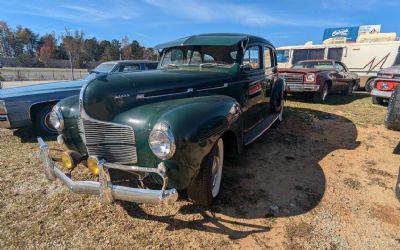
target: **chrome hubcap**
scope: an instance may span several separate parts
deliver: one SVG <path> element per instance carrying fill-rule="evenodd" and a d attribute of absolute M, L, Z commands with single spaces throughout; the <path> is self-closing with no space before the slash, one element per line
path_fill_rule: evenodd
<path fill-rule="evenodd" d="M 323 91 L 323 101 L 325 99 L 328 93 L 328 90 L 326 86 Z"/>
<path fill-rule="evenodd" d="M 217 145 L 213 161 L 212 170 L 212 179 L 211 186 L 212 196 L 215 197 L 218 195 L 220 187 L 222 174 L 223 162 L 223 156 L 224 158 L 223 151 L 223 147 L 224 147 L 222 139 L 218 139 Z"/>
<path fill-rule="evenodd" d="M 56 132 L 56 129 L 51 125 L 50 120 L 50 113 L 46 114 L 46 115 L 44 119 L 44 125 L 48 130 L 52 132 Z"/>

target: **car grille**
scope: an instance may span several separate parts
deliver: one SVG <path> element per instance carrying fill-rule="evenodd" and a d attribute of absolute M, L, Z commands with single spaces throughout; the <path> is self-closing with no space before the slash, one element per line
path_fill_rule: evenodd
<path fill-rule="evenodd" d="M 284 73 L 279 75 L 283 78 L 284 78 L 286 83 L 303 83 L 304 74 L 294 73 Z"/>
<path fill-rule="evenodd" d="M 83 132 L 83 139 L 86 145 L 89 154 L 101 158 L 103 158 L 108 162 L 124 164 L 130 164 L 137 163 L 137 156 L 135 142 L 135 137 L 133 129 L 130 127 L 122 125 L 83 118 L 80 119 L 82 120 L 78 122 L 79 129 Z"/>

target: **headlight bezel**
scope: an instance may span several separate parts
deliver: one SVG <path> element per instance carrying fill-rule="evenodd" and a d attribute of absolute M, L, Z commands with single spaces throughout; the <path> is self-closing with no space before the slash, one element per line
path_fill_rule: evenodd
<path fill-rule="evenodd" d="M 316 74 L 314 73 L 307 73 L 304 77 L 304 81 L 308 83 L 315 83 L 316 81 Z"/>
<path fill-rule="evenodd" d="M 156 155 L 159 159 L 163 160 L 167 160 L 172 158 L 175 153 L 176 147 L 175 137 L 174 136 L 171 129 L 170 125 L 166 122 L 159 122 L 154 125 L 152 130 L 149 135 L 148 142 L 150 148 L 154 155 Z M 160 141 L 168 141 L 168 145 L 158 142 Z"/>
<path fill-rule="evenodd" d="M 52 126 L 58 131 L 62 131 L 64 129 L 65 125 L 63 116 L 61 108 L 59 106 L 55 105 L 49 115 L 49 121 Z"/>

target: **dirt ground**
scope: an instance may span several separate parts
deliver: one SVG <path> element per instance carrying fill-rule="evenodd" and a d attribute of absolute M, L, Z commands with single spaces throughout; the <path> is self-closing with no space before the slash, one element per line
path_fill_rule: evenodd
<path fill-rule="evenodd" d="M 268 131 L 246 149 L 242 155 L 225 161 L 223 183 L 220 196 L 211 211 L 195 206 L 182 198 L 172 207 L 162 207 L 121 202 L 105 206 L 94 196 L 71 194 L 59 181 L 53 182 L 46 180 L 37 159 L 37 145 L 30 129 L 10 130 L 0 129 L 0 249 L 29 248 L 145 248 L 188 249 L 193 248 L 216 249 L 316 249 L 400 249 L 400 203 L 395 196 L 395 187 L 400 165 L 400 133 L 385 129 L 382 124 L 386 108 L 371 104 L 370 97 L 366 93 L 358 92 L 351 97 L 331 96 L 328 104 L 322 105 L 310 103 L 294 96 L 286 104 L 285 119 L 279 127 Z"/>

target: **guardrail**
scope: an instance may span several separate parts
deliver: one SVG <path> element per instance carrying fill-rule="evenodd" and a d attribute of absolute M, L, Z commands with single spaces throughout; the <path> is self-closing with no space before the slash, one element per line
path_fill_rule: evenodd
<path fill-rule="evenodd" d="M 88 69 L 74 69 L 74 75 L 73 77 L 70 69 L 50 68 L 34 68 L 12 67 L 5 67 L 0 69 L 0 74 L 5 81 L 29 81 L 52 80 L 63 80 L 82 79 L 88 75 Z"/>

